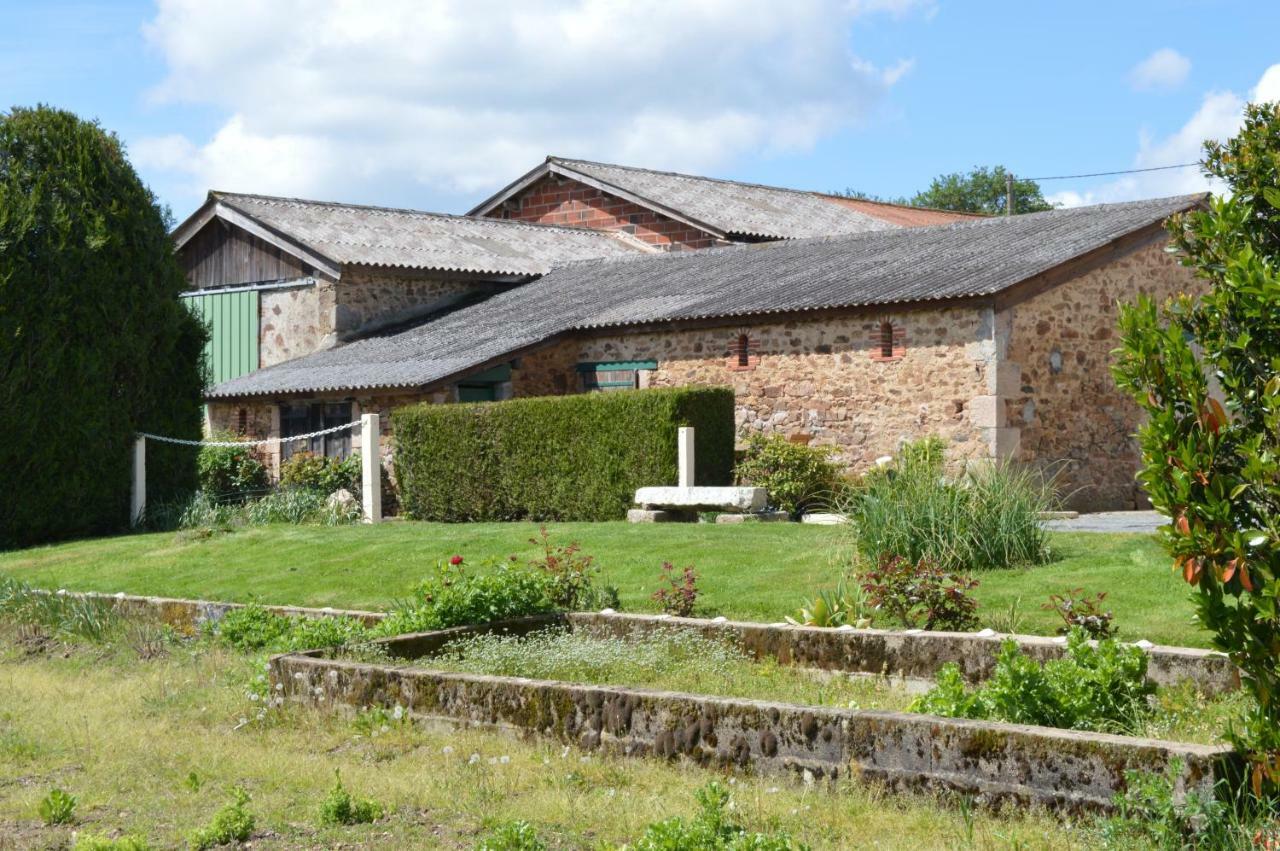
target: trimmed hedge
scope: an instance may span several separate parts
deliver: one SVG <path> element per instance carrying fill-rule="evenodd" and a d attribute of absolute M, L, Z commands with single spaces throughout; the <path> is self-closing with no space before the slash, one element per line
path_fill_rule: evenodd
<path fill-rule="evenodd" d="M 492 403 L 415 405 L 392 412 L 396 475 L 404 510 L 412 518 L 443 521 L 516 520 L 616 520 L 624 517 L 638 487 L 677 483 L 677 427 L 694 426 L 697 485 L 731 484 L 734 446 L 734 395 L 732 389 L 689 387 L 523 399 Z"/>

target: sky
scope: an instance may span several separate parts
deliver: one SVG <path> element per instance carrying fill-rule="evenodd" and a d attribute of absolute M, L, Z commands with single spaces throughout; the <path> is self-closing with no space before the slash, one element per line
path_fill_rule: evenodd
<path fill-rule="evenodd" d="M 195 210 L 210 188 L 461 213 L 552 154 L 822 191 L 853 189 L 883 197 L 911 196 L 938 174 L 1001 163 L 1021 177 L 1072 175 L 1194 162 L 1204 139 L 1231 136 L 1248 100 L 1280 100 L 1280 1 L 1210 0 L 1028 2 L 1024 0 L 437 0 L 172 0 L 100 3 L 0 0 L 0 106 L 50 104 L 98 120 L 121 137 L 138 172 L 179 220 Z M 1041 183 L 1048 199 L 1068 206 L 1201 191 L 1212 186 L 1194 168 Z"/>

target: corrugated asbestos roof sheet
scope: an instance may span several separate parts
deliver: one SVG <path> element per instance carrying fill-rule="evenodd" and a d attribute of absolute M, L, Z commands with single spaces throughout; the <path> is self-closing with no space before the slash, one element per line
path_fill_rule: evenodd
<path fill-rule="evenodd" d="M 645 251 L 644 245 L 623 235 L 585 229 L 513 222 L 416 211 L 212 191 L 210 197 L 308 247 L 319 254 L 342 264 L 357 264 L 497 275 L 540 275 L 562 262 L 601 257 L 617 257 Z"/>
<path fill-rule="evenodd" d="M 557 164 L 661 205 L 690 218 L 709 225 L 728 235 L 777 239 L 841 235 L 893 229 L 899 225 L 856 209 L 830 201 L 814 193 L 710 178 L 578 160 L 551 158 L 548 162 Z"/>
<path fill-rule="evenodd" d="M 564 332 L 669 320 L 732 317 L 832 308 L 894 304 L 991 295 L 1203 201 L 1203 194 L 981 220 L 957 225 L 914 228 L 856 235 L 580 262 L 562 267 L 540 279 L 399 333 L 375 336 L 251 373 L 216 387 L 212 397 L 422 386 L 445 379 Z"/>

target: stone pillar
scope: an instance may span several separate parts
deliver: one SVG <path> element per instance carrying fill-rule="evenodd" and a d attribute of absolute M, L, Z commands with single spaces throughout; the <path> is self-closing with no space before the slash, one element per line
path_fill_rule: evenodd
<path fill-rule="evenodd" d="M 382 518 L 381 493 L 381 458 L 379 442 L 380 416 L 375 413 L 366 413 L 361 415 L 362 498 L 364 522 L 373 524 L 380 523 Z"/>
<path fill-rule="evenodd" d="M 678 463 L 679 467 L 678 482 L 679 487 L 685 488 L 694 487 L 694 449 L 695 429 L 691 427 L 679 427 L 678 432 Z"/>
<path fill-rule="evenodd" d="M 1007 360 L 1012 320 L 1010 311 L 997 312 L 988 308 L 983 310 L 978 342 L 970 350 L 970 357 L 980 365 L 985 381 L 985 394 L 972 398 L 968 405 L 970 422 L 986 442 L 989 457 L 994 460 L 1014 459 L 1020 447 L 1020 428 L 1009 426 L 1006 416 L 1006 401 L 1020 394 L 1020 366 Z"/>
<path fill-rule="evenodd" d="M 137 526 L 144 518 L 146 502 L 146 475 L 145 452 L 146 439 L 142 437 L 136 437 L 133 448 L 133 470 L 131 496 L 131 525 Z"/>

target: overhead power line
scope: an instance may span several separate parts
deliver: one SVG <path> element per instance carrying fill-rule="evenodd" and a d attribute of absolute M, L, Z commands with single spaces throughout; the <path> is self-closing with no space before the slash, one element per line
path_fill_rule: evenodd
<path fill-rule="evenodd" d="M 1041 181 L 1075 179 L 1109 176 L 1150 172 L 1178 169 L 1199 166 L 1198 162 L 1187 163 L 1163 166 L 1082 174 L 1049 176 L 1043 177 L 1020 177 L 1017 179 L 1026 180 Z"/>

